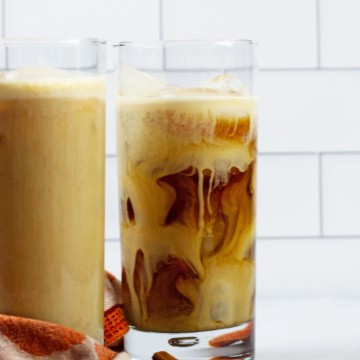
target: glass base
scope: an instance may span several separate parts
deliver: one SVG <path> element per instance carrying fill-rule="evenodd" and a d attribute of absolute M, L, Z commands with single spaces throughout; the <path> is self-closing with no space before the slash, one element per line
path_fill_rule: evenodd
<path fill-rule="evenodd" d="M 154 353 L 164 351 L 168 353 L 178 360 L 222 360 L 229 359 L 254 360 L 254 338 L 253 321 L 229 328 L 198 332 L 186 333 L 164 333 L 140 331 L 132 327 L 129 332 L 125 336 L 125 349 L 129 354 L 132 360 L 151 360 Z"/>

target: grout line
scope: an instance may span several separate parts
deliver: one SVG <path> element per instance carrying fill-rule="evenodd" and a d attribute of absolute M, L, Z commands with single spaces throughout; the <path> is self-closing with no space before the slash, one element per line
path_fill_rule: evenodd
<path fill-rule="evenodd" d="M 320 156 L 318 155 L 325 156 L 330 156 L 334 155 L 339 156 L 343 156 L 354 155 L 359 156 L 360 154 L 360 150 L 355 150 L 353 151 L 322 151 L 318 152 L 314 151 L 275 151 L 258 152 L 259 157 L 260 156 Z M 108 153 L 107 152 L 106 157 L 113 158 L 111 157 L 115 157 L 118 155 L 115 153 Z"/>
<path fill-rule="evenodd" d="M 331 301 L 341 301 L 341 303 L 345 302 L 350 302 L 353 304 L 354 302 L 359 303 L 359 297 L 356 293 L 355 295 L 343 294 L 342 293 L 333 295 L 316 295 L 312 292 L 311 294 L 305 294 L 294 296 L 289 294 L 285 295 L 278 294 L 276 293 L 272 295 L 260 295 L 256 294 L 256 301 L 263 303 L 270 302 L 285 300 L 290 302 L 300 300 L 309 300 L 313 303 L 331 299 Z"/>
<path fill-rule="evenodd" d="M 224 68 L 213 67 L 209 67 L 205 69 L 200 67 L 198 68 L 184 68 L 166 67 L 167 71 L 177 73 L 192 73 L 206 70 L 208 72 L 213 72 L 218 73 L 224 70 L 222 69 Z M 245 67 L 246 66 L 242 67 L 228 67 L 227 70 L 230 71 L 237 71 L 252 70 L 252 68 L 247 66 Z"/>
<path fill-rule="evenodd" d="M 5 38 L 5 32 L 6 34 L 5 28 L 6 30 L 5 25 L 5 14 L 6 10 L 5 5 L 5 0 L 2 0 L 2 19 L 1 17 L 2 22 L 2 26 L 1 30 L 2 34 L 2 37 Z"/>
<path fill-rule="evenodd" d="M 322 68 L 314 67 L 300 67 L 278 68 L 272 68 L 260 68 L 256 71 L 260 73 L 265 72 L 307 72 L 305 71 L 312 72 L 330 72 L 328 71 L 337 72 L 344 72 L 359 71 L 360 67 L 320 67 Z M 189 73 L 196 72 L 203 69 L 199 68 L 197 69 L 195 68 L 184 69 L 176 68 L 168 68 L 167 71 L 178 72 L 185 72 Z M 215 68 L 208 68 L 207 71 L 210 72 L 218 72 L 223 69 L 213 67 Z M 234 71 L 242 70 L 246 70 L 251 68 L 242 68 L 237 67 L 233 68 L 228 69 Z M 156 72 L 157 69 L 151 69 L 151 71 Z M 161 69 L 157 71 L 162 71 Z"/>
<path fill-rule="evenodd" d="M 341 239 L 350 240 L 352 239 L 357 240 L 357 238 L 360 242 L 360 234 L 358 235 L 328 235 L 324 236 L 314 235 L 315 236 L 308 235 L 300 236 L 302 235 L 297 236 L 293 235 L 286 236 L 282 235 L 276 236 L 259 236 L 255 239 L 258 240 L 265 240 L 263 241 L 272 240 L 302 240 L 300 239 L 309 240 L 326 240 L 328 239 L 332 240 Z M 105 241 L 108 242 L 118 242 L 121 240 L 118 238 L 106 238 Z"/>
<path fill-rule="evenodd" d="M 164 21 L 163 4 L 163 0 L 159 0 L 159 40 L 162 41 L 164 40 Z M 166 51 L 165 47 L 162 47 L 162 69 L 159 71 L 164 71 L 166 62 Z"/>
<path fill-rule="evenodd" d="M 320 24 L 321 26 L 320 5 L 320 0 L 316 0 L 316 24 L 317 22 L 316 29 L 317 49 L 317 68 L 320 69 L 321 69 L 321 32 Z"/>
<path fill-rule="evenodd" d="M 315 236 L 308 235 L 300 236 L 302 235 L 297 236 L 293 235 L 287 236 L 282 235 L 278 236 L 260 236 L 255 239 L 257 240 L 265 240 L 263 241 L 272 240 L 302 240 L 300 239 L 309 240 L 328 240 L 326 239 L 334 240 L 339 239 L 352 240 L 350 239 L 359 240 L 360 242 L 360 234 L 358 235 L 333 235 L 319 236 L 315 235 Z"/>
<path fill-rule="evenodd" d="M 274 67 L 263 67 L 258 69 L 259 72 L 273 72 L 271 71 L 278 72 L 283 72 L 302 71 L 316 71 L 323 70 L 316 67 L 292 67 L 284 68 L 278 67 L 280 68 Z"/>
<path fill-rule="evenodd" d="M 360 155 L 360 150 L 354 150 L 352 151 L 278 151 L 272 152 L 274 151 L 261 152 L 257 153 L 261 156 L 312 156 L 317 155 L 315 156 L 322 155 L 320 156 L 343 155 L 345 156 L 350 155 Z"/>
<path fill-rule="evenodd" d="M 328 66 L 324 66 L 318 70 L 331 71 L 359 71 L 360 69 L 360 67 L 359 66 L 355 66 L 351 67 L 352 66 L 346 67 L 340 67 Z"/>
<path fill-rule="evenodd" d="M 163 1 L 161 0 L 159 0 L 159 40 L 163 40 L 164 39 L 163 28 Z"/>
<path fill-rule="evenodd" d="M 321 156 L 332 156 L 334 155 L 339 156 L 343 156 L 354 155 L 359 156 L 360 154 L 360 149 L 359 151 L 353 150 L 355 151 L 322 151 L 318 152 L 314 151 L 278 151 L 258 152 L 259 157 L 260 156 Z M 108 153 L 107 152 L 106 157 L 111 158 L 115 157 L 118 155 L 115 153 Z"/>
<path fill-rule="evenodd" d="M 279 151 L 270 151 L 268 152 L 258 152 L 258 155 L 261 156 L 313 156 L 318 155 L 318 152 L 310 151 L 283 151 L 285 152 Z"/>
<path fill-rule="evenodd" d="M 318 199 L 319 203 L 319 230 L 320 236 L 324 236 L 324 210 L 323 201 L 324 197 L 323 190 L 323 154 L 319 154 L 318 159 L 318 165 L 319 183 L 318 181 L 319 189 L 319 195 Z"/>
<path fill-rule="evenodd" d="M 319 68 L 315 67 L 306 67 L 300 68 L 302 67 L 284 68 L 272 68 L 260 68 L 256 71 L 260 73 L 263 72 L 304 72 L 308 71 L 309 72 L 343 72 L 360 71 L 360 67 L 323 67 Z M 171 72 L 185 72 L 190 73 L 199 71 L 200 69 L 193 68 L 185 69 L 171 68 L 166 69 Z M 208 68 L 207 71 L 212 72 L 218 72 L 222 70 L 218 68 Z M 150 71 L 155 72 L 162 72 L 164 69 L 149 68 Z M 234 71 L 250 69 L 248 68 L 228 68 Z M 111 73 L 111 70 L 107 71 Z"/>
<path fill-rule="evenodd" d="M 358 150 L 353 150 L 351 151 L 329 151 L 319 152 L 319 154 L 327 156 L 328 155 L 360 155 L 360 151 Z"/>
<path fill-rule="evenodd" d="M 360 67 L 299 67 L 279 68 L 273 68 L 270 67 L 266 68 L 261 68 L 257 71 L 262 72 L 290 72 L 299 71 L 324 72 L 331 71 L 338 72 L 359 71 Z"/>
<path fill-rule="evenodd" d="M 1 31 L 2 33 L 2 37 L 5 38 L 6 36 L 6 6 L 5 1 L 7 0 L 2 0 L 2 5 L 1 3 L 2 9 L 2 19 L 1 17 L 2 23 Z M 6 46 L 5 48 L 5 63 L 4 65 L 6 70 L 8 70 L 9 62 L 8 48 Z"/>

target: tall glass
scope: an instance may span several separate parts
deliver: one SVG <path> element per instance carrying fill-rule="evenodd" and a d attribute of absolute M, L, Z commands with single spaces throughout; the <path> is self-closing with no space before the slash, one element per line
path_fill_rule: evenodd
<path fill-rule="evenodd" d="M 256 100 L 252 95 L 253 55 L 254 44 L 248 40 L 233 41 L 122 43 L 117 46 L 119 60 L 117 108 L 117 128 L 121 214 L 122 274 L 124 310 L 132 328 L 125 339 L 125 349 L 136 359 L 151 359 L 152 353 L 166 351 L 178 359 L 253 359 L 253 336 L 255 280 L 255 224 L 257 111 Z"/>
<path fill-rule="evenodd" d="M 0 41 L 0 252 L 0 313 L 40 319 L 62 324 L 87 334 L 99 341 L 103 341 L 104 221 L 105 93 L 105 44 L 95 40 L 76 40 L 58 41 L 36 40 L 4 40 Z"/>

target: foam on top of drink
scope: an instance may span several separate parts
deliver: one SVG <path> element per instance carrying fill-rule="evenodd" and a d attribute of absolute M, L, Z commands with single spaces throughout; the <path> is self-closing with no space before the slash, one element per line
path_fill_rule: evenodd
<path fill-rule="evenodd" d="M 22 69 L 0 73 L 0 99 L 11 99 L 45 97 L 96 97 L 103 98 L 105 93 L 105 82 L 104 78 L 100 76 L 84 75 L 77 73 L 75 74 L 69 71 L 49 68 L 24 68 Z"/>
<path fill-rule="evenodd" d="M 218 157 L 214 152 L 224 153 L 228 147 L 231 154 L 227 154 L 229 160 L 239 155 L 233 151 L 234 146 L 247 148 L 248 144 L 254 140 L 256 121 L 256 103 L 254 98 L 246 97 L 217 95 L 213 93 L 200 95 L 195 90 L 194 95 L 184 94 L 179 95 L 149 98 L 127 97 L 120 97 L 118 104 L 119 117 L 121 121 L 120 127 L 124 136 L 131 146 L 127 151 L 130 159 L 139 159 L 145 156 L 144 166 L 148 166 L 147 160 L 151 162 L 156 161 L 165 164 L 180 163 L 179 158 L 189 162 L 189 154 L 195 153 L 191 158 L 192 165 L 201 168 L 212 167 L 216 166 L 209 159 Z M 167 158 L 169 153 L 176 157 L 176 161 Z M 179 169 L 167 169 L 170 173 Z M 207 156 L 200 152 L 209 152 Z M 245 158 L 242 153 L 240 158 Z M 197 158 L 197 153 L 201 153 Z"/>

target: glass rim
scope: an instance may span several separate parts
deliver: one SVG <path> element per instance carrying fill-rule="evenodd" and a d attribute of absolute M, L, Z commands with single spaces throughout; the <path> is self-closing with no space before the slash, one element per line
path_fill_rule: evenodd
<path fill-rule="evenodd" d="M 87 46 L 106 45 L 106 41 L 102 39 L 92 38 L 42 38 L 18 38 L 0 38 L 0 46 L 27 46 L 31 45 L 38 46 Z"/>
<path fill-rule="evenodd" d="M 160 40 L 138 41 L 122 41 L 112 45 L 115 47 L 151 47 L 169 45 L 169 46 L 178 45 L 216 45 L 225 46 L 242 45 L 246 44 L 247 45 L 257 45 L 258 43 L 257 41 L 248 39 L 195 39 L 193 40 Z"/>

